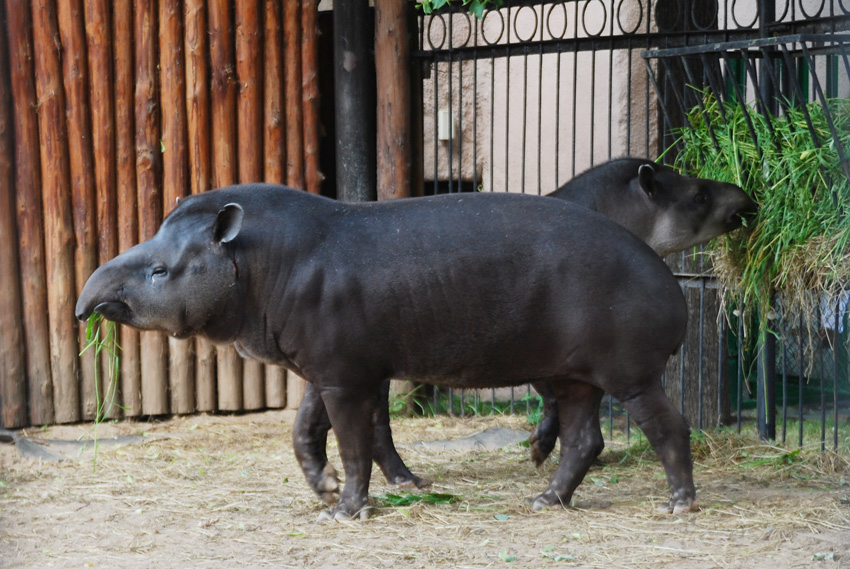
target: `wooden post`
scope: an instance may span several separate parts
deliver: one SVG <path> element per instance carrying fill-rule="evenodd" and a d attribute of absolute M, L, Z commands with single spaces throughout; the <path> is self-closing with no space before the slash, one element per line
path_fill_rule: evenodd
<path fill-rule="evenodd" d="M 26 373 L 28 378 L 29 416 L 31 424 L 46 424 L 55 422 L 53 384 L 50 362 L 50 354 L 43 214 L 41 195 L 40 152 L 36 91 L 33 69 L 33 50 L 30 0 L 7 0 L 6 5 L 7 28 L 10 65 L 11 87 L 14 101 L 15 161 L 15 182 L 17 205 L 17 224 L 19 239 L 21 290 L 23 306 L 28 307 L 23 312 L 24 337 L 26 345 Z"/>
<path fill-rule="evenodd" d="M 282 41 L 282 17 L 280 3 L 275 0 L 265 0 L 264 69 L 264 170 L 264 180 L 270 183 L 285 184 L 284 170 L 285 152 L 284 132 L 285 126 L 285 113 L 283 107 L 283 64 Z M 266 405 L 271 408 L 283 408 L 286 404 L 286 369 L 280 366 L 266 365 L 265 393 Z"/>
<path fill-rule="evenodd" d="M 97 210 L 93 155 L 91 141 L 91 123 L 89 115 L 88 85 L 83 6 L 81 0 L 65 0 L 56 3 L 62 48 L 61 57 L 62 71 L 65 93 L 65 106 L 68 150 L 75 239 L 76 296 L 80 294 L 87 279 L 97 266 Z M 82 418 L 86 420 L 94 419 L 96 410 L 95 364 L 94 351 L 90 350 L 80 357 Z M 85 327 L 79 326 L 80 346 L 85 344 Z"/>
<path fill-rule="evenodd" d="M 228 2 L 224 0 L 212 0 L 208 5 L 211 76 L 212 147 L 213 158 L 212 177 L 212 187 L 220 187 L 234 184 L 237 178 L 236 165 L 236 88 L 235 67 L 232 59 L 233 44 Z M 232 346 L 218 348 L 218 409 L 223 410 L 242 410 L 242 361 Z"/>
<path fill-rule="evenodd" d="M 133 8 L 131 0 L 114 0 L 113 5 L 113 24 L 115 120 L 115 143 L 118 231 L 118 252 L 123 252 L 138 243 L 138 203 L 136 187 L 135 158 L 135 116 L 134 103 Z M 134 417 L 142 414 L 139 331 L 123 325 L 120 330 L 121 360 L 121 401 L 125 416 Z"/>
<path fill-rule="evenodd" d="M 157 62 L 156 53 L 156 8 L 152 0 L 140 0 L 135 3 L 134 25 L 136 77 L 135 94 L 136 161 L 137 190 L 139 207 L 139 234 L 141 241 L 152 238 L 161 224 L 163 208 L 159 173 L 161 156 L 157 109 L 158 103 L 156 89 Z M 144 414 L 149 415 L 168 413 L 166 353 L 167 344 L 163 335 L 157 332 L 141 332 L 141 374 L 142 408 Z"/>
<path fill-rule="evenodd" d="M 27 426 L 27 386 L 23 340 L 23 324 L 21 314 L 21 300 L 17 243 L 17 230 L 15 216 L 14 154 L 13 137 L 12 102 L 7 45 L 0 40 L 0 292 L 0 312 L 3 316 L 0 320 L 0 401 L 2 405 L 0 412 L 0 423 L 5 428 Z M 5 21 L 3 7 L 0 5 L 0 22 Z"/>
<path fill-rule="evenodd" d="M 74 260 L 74 238 L 65 113 L 59 46 L 56 41 L 59 34 L 54 4 L 48 0 L 35 0 L 32 5 L 35 69 L 41 156 L 42 192 L 44 210 L 48 292 L 48 305 L 51 345 L 51 365 L 54 382 L 55 420 L 60 423 L 80 420 L 79 379 L 77 329 L 74 317 L 75 295 Z"/>
<path fill-rule="evenodd" d="M 291 0 L 284 3 L 283 11 L 284 25 L 284 67 L 286 123 L 286 175 L 287 185 L 300 189 L 305 189 L 305 184 L 303 152 L 302 76 L 300 52 L 301 48 L 301 13 L 299 0 Z"/>
<path fill-rule="evenodd" d="M 374 46 L 374 20 L 370 18 L 368 3 L 364 0 L 340 0 L 334 4 L 334 63 L 335 95 L 337 197 L 345 202 L 370 201 L 376 199 L 375 154 L 376 150 L 375 97 L 375 69 L 372 54 Z"/>
<path fill-rule="evenodd" d="M 389 0 L 375 0 L 375 58 L 377 93 L 377 200 L 411 197 L 411 172 L 412 156 L 410 59 L 409 54 L 410 39 L 408 33 L 406 3 Z M 395 381 L 393 387 L 394 393 L 409 393 L 417 387 L 412 381 Z"/>
<path fill-rule="evenodd" d="M 301 20 L 302 38 L 301 50 L 302 58 L 302 90 L 303 124 L 303 154 L 305 177 L 305 188 L 309 193 L 319 194 L 321 190 L 321 173 L 319 169 L 319 154 L 320 150 L 319 129 L 319 95 L 317 23 L 318 9 L 318 0 L 302 0 L 302 16 Z"/>
<path fill-rule="evenodd" d="M 410 196 L 411 149 L 410 92 L 410 75 L 409 41 L 407 30 L 406 3 L 390 0 L 375 0 L 375 18 L 376 22 L 375 47 L 377 94 L 377 195 L 379 200 Z"/>
<path fill-rule="evenodd" d="M 209 92 L 208 88 L 206 0 L 186 0 L 185 9 L 186 104 L 187 114 L 190 193 L 197 194 L 210 190 L 210 158 Z M 195 339 L 196 349 L 196 411 L 212 411 L 216 409 L 216 348 L 208 339 L 199 337 Z"/>
<path fill-rule="evenodd" d="M 189 191 L 187 152 L 187 126 L 183 45 L 183 17 L 181 0 L 159 0 L 160 99 L 162 107 L 161 134 L 163 157 L 163 214 L 167 215 L 176 207 L 177 200 L 187 196 Z M 169 353 L 170 408 L 172 413 L 187 414 L 195 411 L 195 400 L 194 339 L 180 340 L 168 337 Z"/>
<path fill-rule="evenodd" d="M 238 83 L 238 170 L 240 183 L 259 182 L 263 180 L 263 133 L 262 124 L 263 114 L 262 91 L 263 82 L 261 61 L 262 51 L 258 9 L 258 0 L 241 0 L 236 3 L 235 17 L 236 57 L 236 67 Z M 250 410 L 261 409 L 265 404 L 264 367 L 260 362 L 247 358 L 243 364 L 243 409 Z"/>
<path fill-rule="evenodd" d="M 286 141 L 286 185 L 304 190 L 305 184 L 303 138 L 303 125 L 302 70 L 300 53 L 301 49 L 301 1 L 291 0 L 283 5 L 284 63 L 284 78 Z M 297 409 L 303 396 L 306 385 L 304 380 L 291 372 L 287 372 L 286 387 L 286 408 Z"/>
<path fill-rule="evenodd" d="M 85 0 L 85 28 L 87 40 L 88 62 L 90 82 L 90 100 L 92 128 L 91 135 L 93 153 L 97 208 L 97 231 L 98 264 L 105 263 L 117 254 L 118 241 L 117 214 L 117 202 L 115 190 L 115 145 L 111 23 L 109 19 L 109 3 L 105 0 Z M 115 403 L 119 403 L 117 389 L 119 377 L 114 377 L 109 365 L 109 359 L 103 355 L 99 363 L 101 400 L 107 405 L 101 409 L 106 417 L 114 418 L 120 416 L 120 407 Z"/>

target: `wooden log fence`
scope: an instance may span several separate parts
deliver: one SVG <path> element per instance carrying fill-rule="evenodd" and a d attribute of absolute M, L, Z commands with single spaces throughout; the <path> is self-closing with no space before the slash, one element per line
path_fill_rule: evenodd
<path fill-rule="evenodd" d="M 0 422 L 6 428 L 94 419 L 96 412 L 95 395 L 114 388 L 118 405 L 105 411 L 107 417 L 131 417 L 194 412 L 297 407 L 304 382 L 277 367 L 242 361 L 232 347 L 216 347 L 202 339 L 181 341 L 121 326 L 120 377 L 111 378 L 103 362 L 95 362 L 93 352 L 79 356 L 86 328 L 74 319 L 76 296 L 95 267 L 152 235 L 179 198 L 238 182 L 270 181 L 318 192 L 321 177 L 318 162 L 317 0 L 6 0 L 0 7 L 0 283 Z"/>

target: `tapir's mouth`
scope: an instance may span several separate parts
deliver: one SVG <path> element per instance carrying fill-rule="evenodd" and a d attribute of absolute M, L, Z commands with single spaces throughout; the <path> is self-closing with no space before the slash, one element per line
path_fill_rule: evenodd
<path fill-rule="evenodd" d="M 98 304 L 93 311 L 102 315 L 105 319 L 121 323 L 128 323 L 131 317 L 131 311 L 129 307 L 126 303 L 119 301 L 109 301 Z"/>

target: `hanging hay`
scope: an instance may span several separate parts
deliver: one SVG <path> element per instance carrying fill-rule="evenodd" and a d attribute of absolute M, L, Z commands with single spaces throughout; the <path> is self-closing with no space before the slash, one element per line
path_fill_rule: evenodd
<path fill-rule="evenodd" d="M 161 422 L 104 423 L 98 436 L 144 435 L 145 443 L 123 446 L 102 444 L 95 473 L 88 453 L 78 461 L 46 462 L 20 458 L 12 445 L 0 445 L 0 542 L 3 548 L 3 568 L 108 567 L 131 569 L 162 567 L 429 567 L 567 567 L 654 569 L 661 566 L 686 569 L 808 567 L 817 559 L 842 563 L 850 558 L 850 459 L 846 453 L 822 453 L 767 444 L 750 435 L 724 431 L 694 436 L 695 478 L 702 512 L 675 517 L 655 510 L 667 497 L 665 474 L 653 452 L 634 431 L 631 446 L 617 433 L 575 494 L 573 509 L 533 512 L 523 500 L 543 490 L 556 465 L 551 459 L 538 471 L 529 461 L 527 448 L 512 446 L 490 451 L 447 451 L 410 443 L 423 440 L 456 439 L 497 425 L 527 430 L 524 417 L 410 418 L 392 422 L 401 454 L 413 471 L 434 481 L 430 489 L 413 491 L 389 487 L 375 468 L 370 489 L 374 515 L 365 522 L 316 524 L 316 516 L 325 507 L 307 487 L 291 451 L 291 412 L 268 412 L 260 414 L 180 417 Z M 28 431 L 33 439 L 91 438 L 90 424 Z M 390 505 L 389 494 L 451 496 L 444 500 L 411 500 Z M 339 469 L 336 446 L 332 443 L 328 454 Z"/>
<path fill-rule="evenodd" d="M 681 130 L 679 144 L 683 149 L 676 157 L 677 166 L 692 175 L 738 184 L 759 203 L 759 214 L 745 229 L 716 239 L 708 249 L 721 283 L 746 322 L 755 314 L 765 330 L 776 294 L 782 297 L 786 318 L 798 319 L 801 315 L 811 327 L 819 302 L 835 303 L 846 296 L 850 282 L 850 183 L 837 147 L 843 148 L 844 156 L 850 155 L 850 100 L 830 99 L 825 108 L 819 103 L 787 108 L 782 116 L 768 118 L 750 106 L 732 102 L 718 102 L 711 93 L 705 93 L 702 104 L 688 113 L 689 126 Z M 839 139 L 833 137 L 830 119 Z M 820 143 L 816 144 L 812 130 Z"/>

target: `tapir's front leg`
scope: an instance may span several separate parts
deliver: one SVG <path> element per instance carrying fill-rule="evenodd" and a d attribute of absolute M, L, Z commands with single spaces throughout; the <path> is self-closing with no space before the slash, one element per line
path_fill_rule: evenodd
<path fill-rule="evenodd" d="M 347 520 L 359 515 L 360 519 L 367 519 L 367 510 L 368 492 L 371 470 L 374 435 L 374 416 L 378 398 L 377 384 L 374 389 L 364 388 L 362 384 L 354 388 L 324 387 L 319 390 L 338 441 L 340 454 L 345 474 L 345 481 L 338 505 L 333 509 L 325 511 L 319 517 L 319 521 L 332 520 Z"/>

